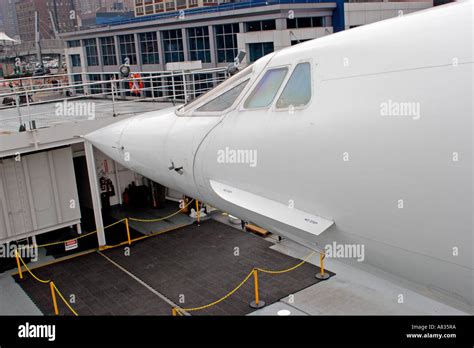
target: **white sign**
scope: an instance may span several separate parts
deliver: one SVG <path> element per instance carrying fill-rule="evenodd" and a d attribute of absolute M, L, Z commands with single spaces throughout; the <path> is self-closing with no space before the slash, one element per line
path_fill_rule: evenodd
<path fill-rule="evenodd" d="M 63 244 L 65 244 L 65 250 L 67 251 L 72 250 L 78 248 L 78 240 L 76 239 L 71 240 L 67 241 Z"/>

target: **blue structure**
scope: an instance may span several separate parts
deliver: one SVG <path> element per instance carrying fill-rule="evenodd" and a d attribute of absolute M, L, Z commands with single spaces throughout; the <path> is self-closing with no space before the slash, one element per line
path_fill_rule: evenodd
<path fill-rule="evenodd" d="M 251 1 L 246 1 L 230 3 L 226 3 L 215 6 L 187 9 L 180 11 L 169 12 L 124 19 L 123 17 L 115 18 L 109 18 L 102 20 L 98 19 L 97 24 L 120 25 L 131 23 L 136 23 L 160 19 L 177 17 L 178 15 L 183 13 L 186 15 L 201 14 L 244 9 L 251 9 L 257 7 L 267 6 L 279 4 L 292 4 L 315 3 L 336 3 L 336 9 L 334 10 L 332 19 L 334 32 L 342 31 L 345 27 L 344 18 L 344 0 L 263 0 L 249 0 Z"/>

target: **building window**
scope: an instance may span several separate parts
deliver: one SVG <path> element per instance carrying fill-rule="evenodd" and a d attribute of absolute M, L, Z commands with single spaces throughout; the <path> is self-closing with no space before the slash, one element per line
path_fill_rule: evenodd
<path fill-rule="evenodd" d="M 80 74 L 76 74 L 74 75 L 73 76 L 73 85 L 76 86 L 75 89 L 76 94 L 84 94 L 84 90 L 82 84 L 82 77 Z"/>
<path fill-rule="evenodd" d="M 258 31 L 271 30 L 275 30 L 276 28 L 275 20 L 265 20 L 261 21 L 256 21 L 244 23 L 246 24 L 246 30 L 247 32 Z"/>
<path fill-rule="evenodd" d="M 74 55 L 70 55 L 71 62 L 71 66 L 74 67 L 79 67 L 81 66 L 81 62 L 80 55 L 78 54 L 72 54 Z"/>
<path fill-rule="evenodd" d="M 274 51 L 274 46 L 273 42 L 263 42 L 259 43 L 253 43 L 249 44 L 249 56 L 250 62 L 254 62 L 260 58 Z"/>
<path fill-rule="evenodd" d="M 299 18 L 295 18 L 291 19 L 287 18 L 287 28 L 290 29 L 298 28 L 317 27 L 324 27 L 324 17 L 301 17 Z"/>
<path fill-rule="evenodd" d="M 176 0 L 177 9 L 185 9 L 187 7 L 186 2 L 186 0 Z"/>
<path fill-rule="evenodd" d="M 233 62 L 235 57 L 237 56 L 238 49 L 237 42 L 237 33 L 239 33 L 239 25 L 236 23 L 232 24 L 216 25 L 215 28 L 217 59 L 218 63 L 225 62 Z"/>
<path fill-rule="evenodd" d="M 67 41 L 67 47 L 71 48 L 72 47 L 80 47 L 80 40 L 70 40 L 72 41 Z"/>
<path fill-rule="evenodd" d="M 175 1 L 173 0 L 167 0 L 165 4 L 166 8 L 166 11 L 174 11 L 176 10 L 175 5 Z"/>
<path fill-rule="evenodd" d="M 213 78 L 213 74 L 195 74 L 194 77 L 194 98 L 195 98 L 205 93 L 214 87 Z"/>
<path fill-rule="evenodd" d="M 210 63 L 211 59 L 208 27 L 204 26 L 205 27 L 200 27 L 192 28 L 188 29 L 189 51 L 189 57 L 191 61 L 200 60 L 204 63 Z"/>
<path fill-rule="evenodd" d="M 159 64 L 159 56 L 158 47 L 157 36 L 156 32 L 148 32 L 146 33 L 140 33 L 139 36 L 140 43 L 141 55 L 142 64 Z"/>
<path fill-rule="evenodd" d="M 101 49 L 102 55 L 103 65 L 117 65 L 117 60 L 116 56 L 115 43 L 114 37 L 110 36 L 111 37 L 104 37 L 100 38 Z"/>
<path fill-rule="evenodd" d="M 295 68 L 281 94 L 276 104 L 276 108 L 287 108 L 291 106 L 295 107 L 307 105 L 311 98 L 311 70 L 310 63 L 299 63 Z"/>
<path fill-rule="evenodd" d="M 84 45 L 86 53 L 87 65 L 90 66 L 98 66 L 99 64 L 96 39 L 85 39 L 84 41 Z"/>
<path fill-rule="evenodd" d="M 127 34 L 125 35 L 121 35 L 118 37 L 119 39 L 120 54 L 121 58 L 121 63 L 125 63 L 127 58 L 129 59 L 129 64 L 131 65 L 135 65 L 137 64 L 137 60 L 135 44 L 134 34 Z"/>
<path fill-rule="evenodd" d="M 267 107 L 271 104 L 275 97 L 287 73 L 288 68 L 276 68 L 274 69 L 269 69 L 265 74 L 260 80 L 247 99 L 244 104 L 245 108 L 258 108 Z"/>
<path fill-rule="evenodd" d="M 97 83 L 89 85 L 91 95 L 92 94 L 98 94 L 102 93 L 102 87 L 100 83 Z M 90 74 L 89 77 L 89 83 L 93 83 L 96 81 L 101 81 L 101 75 L 99 74 Z"/>
<path fill-rule="evenodd" d="M 180 28 L 175 30 L 170 30 L 162 31 L 163 46 L 165 61 L 165 63 L 172 62 L 177 62 L 184 61 L 183 43 L 182 36 L 182 32 Z"/>
<path fill-rule="evenodd" d="M 104 74 L 103 77 L 103 81 L 108 81 L 108 82 L 101 84 L 103 85 L 102 89 L 103 88 L 104 93 L 111 94 L 112 90 L 112 81 L 116 79 L 116 75 L 114 74 Z M 115 87 L 120 87 L 116 85 Z"/>

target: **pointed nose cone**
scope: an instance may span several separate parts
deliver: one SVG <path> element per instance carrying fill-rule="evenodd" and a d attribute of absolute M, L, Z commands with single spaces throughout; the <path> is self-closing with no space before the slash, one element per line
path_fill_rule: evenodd
<path fill-rule="evenodd" d="M 90 133 L 84 136 L 85 139 L 106 155 L 118 162 L 122 162 L 121 155 L 121 139 L 127 125 L 130 120 L 125 120 L 110 125 Z"/>

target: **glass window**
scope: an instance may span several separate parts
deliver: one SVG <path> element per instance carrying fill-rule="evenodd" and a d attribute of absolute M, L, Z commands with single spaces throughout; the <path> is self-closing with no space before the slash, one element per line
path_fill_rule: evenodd
<path fill-rule="evenodd" d="M 265 55 L 273 52 L 274 50 L 274 46 L 273 42 L 262 42 L 260 43 L 250 43 L 249 46 L 249 56 L 250 62 L 254 62 Z"/>
<path fill-rule="evenodd" d="M 205 26 L 201 27 L 192 28 L 188 29 L 189 45 L 189 55 L 191 61 L 200 60 L 204 63 L 210 63 L 211 61 L 208 27 Z"/>
<path fill-rule="evenodd" d="M 163 49 L 164 51 L 165 63 L 172 62 L 179 62 L 184 61 L 184 55 L 183 46 L 182 33 L 181 29 L 176 29 L 174 30 L 170 30 L 162 31 Z"/>
<path fill-rule="evenodd" d="M 99 64 L 96 39 L 85 39 L 84 42 L 85 49 L 86 53 L 87 65 L 90 66 L 98 66 Z"/>
<path fill-rule="evenodd" d="M 76 86 L 75 89 L 76 93 L 79 94 L 84 94 L 84 90 L 82 85 L 83 83 L 82 78 L 80 74 L 76 74 L 74 75 L 73 76 L 73 85 Z"/>
<path fill-rule="evenodd" d="M 80 40 L 70 40 L 72 41 L 67 41 L 67 45 L 69 48 L 74 47 L 80 47 Z"/>
<path fill-rule="evenodd" d="M 159 64 L 159 56 L 158 47 L 157 36 L 156 32 L 148 32 L 146 33 L 140 33 L 139 36 L 140 41 L 141 53 L 142 64 Z"/>
<path fill-rule="evenodd" d="M 78 54 L 72 54 L 74 55 L 70 55 L 71 62 L 71 66 L 74 67 L 79 67 L 81 66 L 81 62 L 80 55 Z"/>
<path fill-rule="evenodd" d="M 247 22 L 246 25 L 246 31 L 249 32 L 255 31 L 270 30 L 275 30 L 276 28 L 275 20 L 265 20 L 263 21 L 259 21 Z"/>
<path fill-rule="evenodd" d="M 247 84 L 249 80 L 247 80 L 225 92 L 216 98 L 205 104 L 195 111 L 202 112 L 216 112 L 223 111 L 227 109 L 232 106 Z"/>
<path fill-rule="evenodd" d="M 237 33 L 239 33 L 239 23 L 235 23 L 231 24 L 217 25 L 215 27 L 216 47 L 217 57 L 218 63 L 227 62 L 233 62 L 238 53 L 237 38 Z"/>
<path fill-rule="evenodd" d="M 290 105 L 295 107 L 300 106 L 306 105 L 310 101 L 311 97 L 311 70 L 310 63 L 299 63 L 295 68 L 283 91 L 280 96 L 276 104 L 276 108 L 288 108 Z"/>
<path fill-rule="evenodd" d="M 271 69 L 266 72 L 245 102 L 245 108 L 257 108 L 266 107 L 270 105 L 274 99 L 287 73 L 288 68 L 277 68 L 275 69 Z"/>
<path fill-rule="evenodd" d="M 100 83 L 94 83 L 97 81 L 101 81 L 101 75 L 99 74 L 90 74 L 89 77 L 89 83 L 91 83 L 89 86 L 91 95 L 92 94 L 98 94 L 102 93 L 102 87 Z"/>
<path fill-rule="evenodd" d="M 131 65 L 135 65 L 137 64 L 137 60 L 135 44 L 134 34 L 127 34 L 125 35 L 120 35 L 119 38 L 119 43 L 121 59 L 121 63 L 125 63 L 125 59 L 128 58 L 129 60 L 129 64 Z"/>
<path fill-rule="evenodd" d="M 104 37 L 100 38 L 101 49 L 102 55 L 103 63 L 105 66 L 112 65 L 117 65 L 117 60 L 115 46 L 115 42 L 114 37 L 110 36 L 111 37 Z"/>

